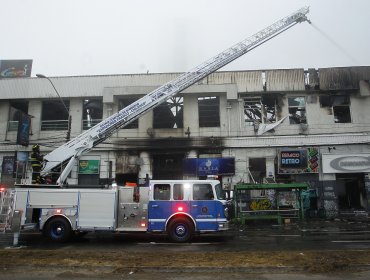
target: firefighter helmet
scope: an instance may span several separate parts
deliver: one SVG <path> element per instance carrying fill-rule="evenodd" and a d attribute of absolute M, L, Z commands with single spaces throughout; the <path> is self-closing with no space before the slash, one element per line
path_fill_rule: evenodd
<path fill-rule="evenodd" d="M 34 144 L 36 145 L 33 145 L 32 150 L 35 151 L 40 149 L 40 146 L 38 144 Z"/>

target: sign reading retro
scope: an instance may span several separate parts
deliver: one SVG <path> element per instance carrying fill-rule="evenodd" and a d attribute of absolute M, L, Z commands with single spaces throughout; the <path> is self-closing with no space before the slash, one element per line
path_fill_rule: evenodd
<path fill-rule="evenodd" d="M 306 149 L 283 149 L 279 150 L 278 155 L 279 162 L 278 167 L 278 174 L 289 174 L 312 173 L 319 173 L 319 159 L 318 155 L 319 153 L 318 148 L 314 147 L 310 147 Z"/>
<path fill-rule="evenodd" d="M 322 157 L 323 173 L 359 173 L 366 172 L 366 173 L 370 172 L 370 154 L 355 154 L 341 155 L 323 154 Z"/>

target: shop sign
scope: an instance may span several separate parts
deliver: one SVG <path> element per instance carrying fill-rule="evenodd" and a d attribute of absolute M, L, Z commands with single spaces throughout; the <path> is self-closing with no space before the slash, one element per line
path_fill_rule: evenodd
<path fill-rule="evenodd" d="M 305 149 L 283 149 L 279 150 L 278 155 L 279 164 L 278 165 L 278 174 L 289 174 L 312 173 L 319 173 L 319 153 L 318 148 L 314 147 L 310 147 Z"/>
<path fill-rule="evenodd" d="M 29 136 L 31 124 L 31 116 L 22 112 L 19 119 L 18 124 L 17 143 L 18 144 L 24 146 L 28 146 L 29 144 Z"/>
<path fill-rule="evenodd" d="M 356 154 L 342 155 L 322 154 L 323 173 L 355 173 L 370 172 L 370 154 Z"/>
<path fill-rule="evenodd" d="M 29 77 L 31 76 L 32 64 L 32 60 L 0 60 L 0 79 L 5 78 L 12 78 Z"/>
<path fill-rule="evenodd" d="M 14 170 L 15 161 L 15 157 L 13 156 L 5 156 L 3 157 L 2 166 L 2 174 L 11 175 L 13 174 Z"/>
<path fill-rule="evenodd" d="M 197 176 L 220 175 L 231 175 L 235 174 L 235 158 L 195 158 L 191 159 L 184 159 L 183 164 L 184 175 L 193 176 Z"/>
<path fill-rule="evenodd" d="M 80 160 L 79 162 L 79 166 L 78 173 L 81 174 L 99 174 L 100 160 Z"/>

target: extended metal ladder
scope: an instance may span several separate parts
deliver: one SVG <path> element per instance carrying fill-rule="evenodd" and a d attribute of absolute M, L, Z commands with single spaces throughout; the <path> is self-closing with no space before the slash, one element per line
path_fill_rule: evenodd
<path fill-rule="evenodd" d="M 65 168 L 56 182 L 62 186 L 75 163 L 82 154 L 86 153 L 94 147 L 108 138 L 110 135 L 121 127 L 128 124 L 155 107 L 204 78 L 248 52 L 271 39 L 300 22 L 309 21 L 306 16 L 309 11 L 309 7 L 304 7 L 296 12 L 278 21 L 250 37 L 236 44 L 194 68 L 171 81 L 165 84 L 124 108 L 60 147 L 45 156 L 46 163 L 41 174 L 46 174 L 57 167 L 57 162 L 66 164 Z"/>
<path fill-rule="evenodd" d="M 0 201 L 0 233 L 4 233 L 8 230 L 10 229 L 10 228 L 15 201 L 15 191 L 11 189 L 7 189 L 1 192 L 0 193 L 1 198 Z"/>

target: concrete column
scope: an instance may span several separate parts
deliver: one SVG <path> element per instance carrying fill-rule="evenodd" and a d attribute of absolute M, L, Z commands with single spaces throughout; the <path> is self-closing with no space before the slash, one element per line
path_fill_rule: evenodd
<path fill-rule="evenodd" d="M 271 177 L 275 178 L 275 165 L 274 158 L 268 158 L 267 156 L 266 161 L 266 177 Z"/>
<path fill-rule="evenodd" d="M 71 98 L 70 101 L 70 115 L 72 116 L 71 125 L 71 134 L 75 136 L 78 135 L 82 132 L 82 110 L 83 108 L 82 99 Z"/>
<path fill-rule="evenodd" d="M 41 119 L 42 105 L 42 101 L 40 100 L 35 100 L 31 99 L 29 102 L 29 105 L 28 114 L 32 116 L 31 121 L 32 137 L 30 134 L 30 140 L 34 140 L 39 139 L 40 135 L 41 125 Z"/>
<path fill-rule="evenodd" d="M 184 132 L 185 130 L 186 132 L 189 127 L 190 137 L 194 137 L 199 136 L 199 118 L 198 105 L 198 101 L 197 96 L 186 96 L 185 94 L 184 99 L 184 115 L 183 113 L 184 119 Z"/>
<path fill-rule="evenodd" d="M 151 160 L 150 156 L 148 152 L 141 152 L 140 155 L 140 162 L 139 175 L 139 179 L 143 179 L 146 178 L 147 173 L 150 179 L 153 175 L 152 173 L 152 169 Z"/>
<path fill-rule="evenodd" d="M 6 135 L 8 122 L 9 114 L 9 102 L 7 101 L 2 100 L 0 103 L 0 117 L 2 121 L 0 123 L 0 141 L 2 141 L 6 140 Z"/>

